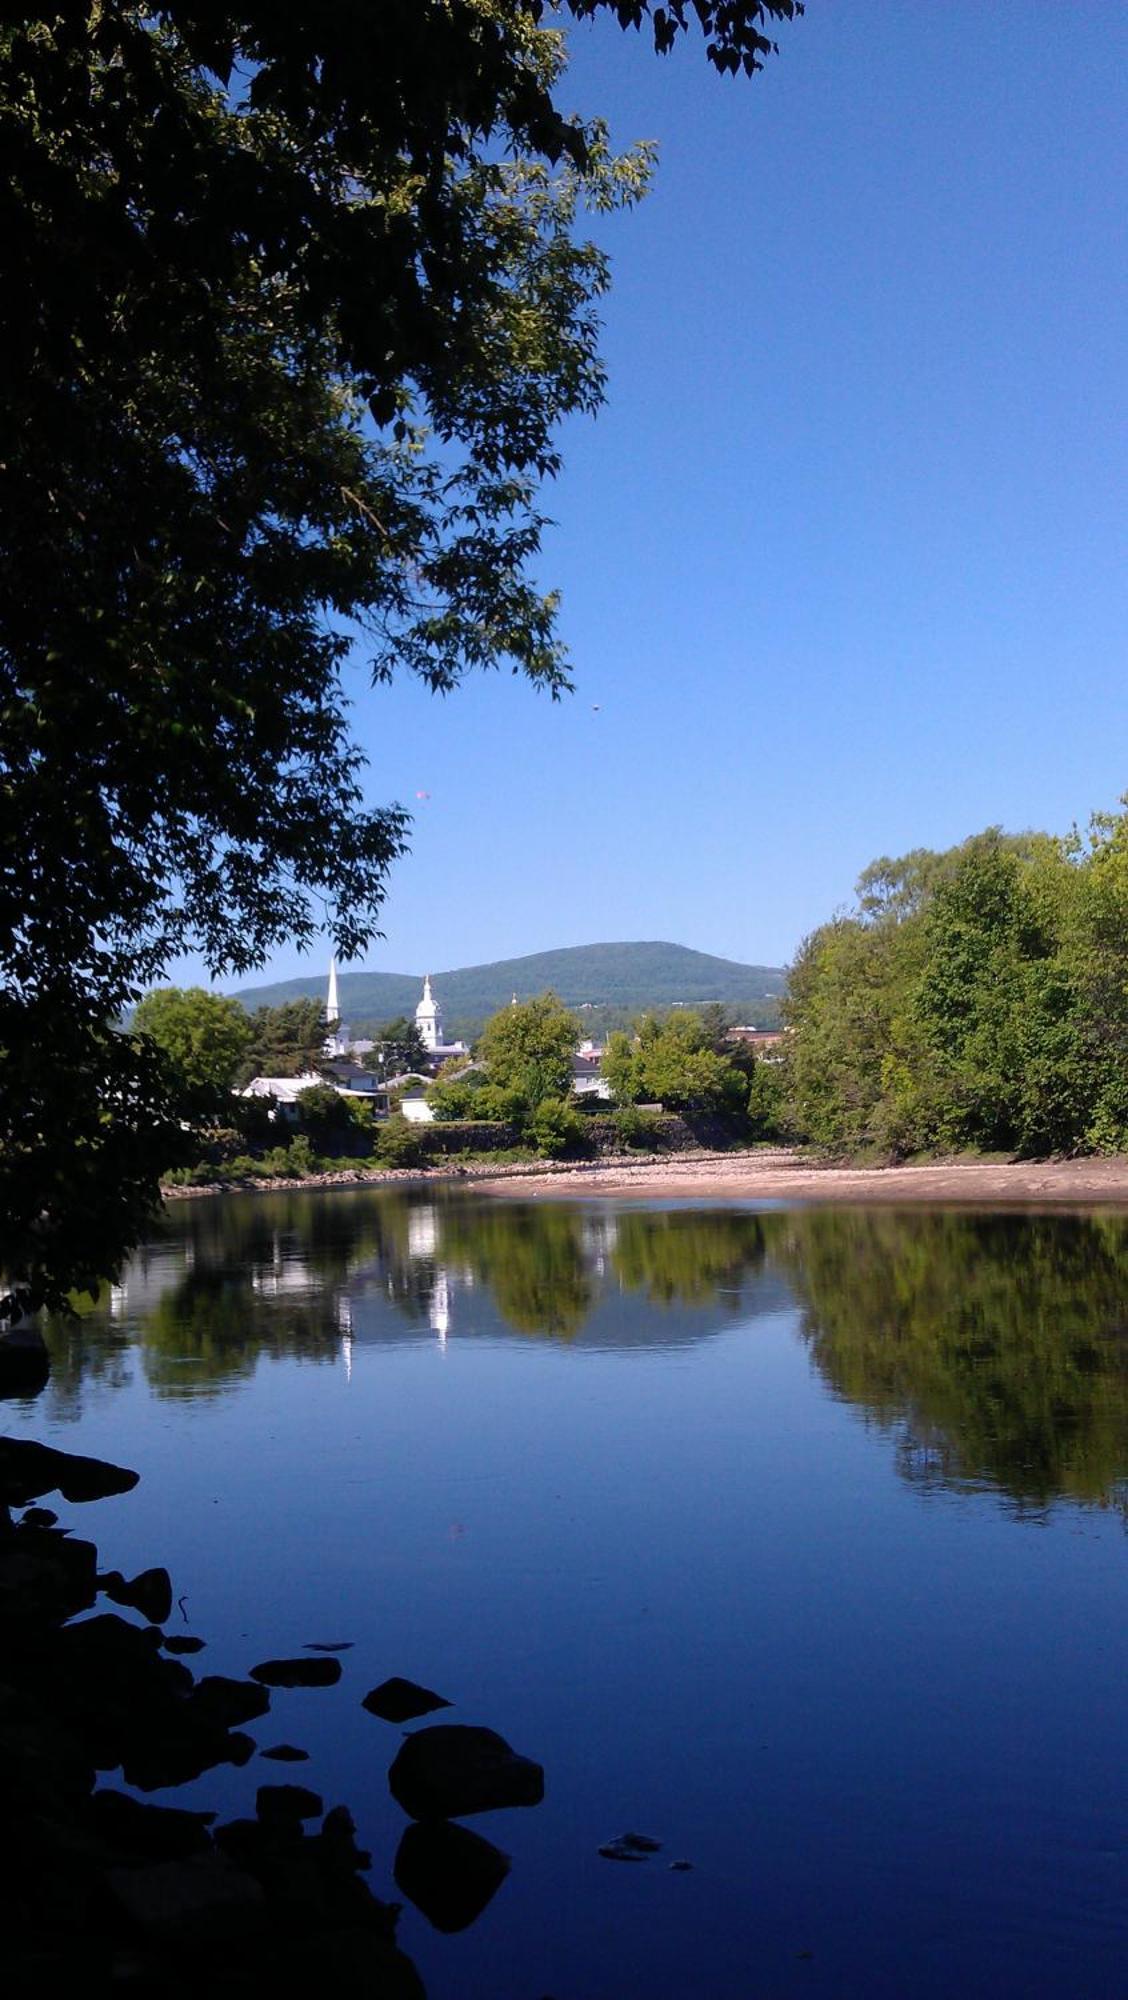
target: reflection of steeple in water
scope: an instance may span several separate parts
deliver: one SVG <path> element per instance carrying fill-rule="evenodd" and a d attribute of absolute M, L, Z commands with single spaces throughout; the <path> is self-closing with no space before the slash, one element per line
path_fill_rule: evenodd
<path fill-rule="evenodd" d="M 440 1347 L 445 1348 L 451 1323 L 451 1286 L 450 1277 L 445 1267 L 440 1266 L 436 1273 L 429 1306 L 430 1324 L 438 1339 Z"/>

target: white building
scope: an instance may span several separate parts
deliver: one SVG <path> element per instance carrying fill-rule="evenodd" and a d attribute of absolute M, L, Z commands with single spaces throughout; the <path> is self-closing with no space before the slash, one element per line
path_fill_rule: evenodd
<path fill-rule="evenodd" d="M 436 1068 L 446 1061 L 469 1053 L 467 1045 L 461 1041 L 446 1042 L 443 1037 L 441 1006 L 432 990 L 430 975 L 426 974 L 423 993 L 415 1011 L 416 1024 L 430 1063 Z"/>

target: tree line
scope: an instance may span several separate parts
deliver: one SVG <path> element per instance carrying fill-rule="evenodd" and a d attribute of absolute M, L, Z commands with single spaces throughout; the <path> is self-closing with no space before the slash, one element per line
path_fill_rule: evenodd
<path fill-rule="evenodd" d="M 781 1077 L 780 1121 L 790 1134 L 839 1153 L 874 1152 L 897 1159 L 925 1150 L 971 1149 L 1032 1155 L 1128 1149 L 1128 812 L 1095 815 L 1086 834 L 1006 833 L 994 826 L 941 853 L 925 849 L 875 861 L 858 880 L 856 906 L 812 932 L 797 954 L 783 1011 L 790 1031 Z"/>

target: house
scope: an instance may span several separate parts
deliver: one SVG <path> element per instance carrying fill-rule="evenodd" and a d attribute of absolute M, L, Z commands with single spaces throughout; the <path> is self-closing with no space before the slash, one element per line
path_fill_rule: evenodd
<path fill-rule="evenodd" d="M 601 1101 L 611 1101 L 611 1092 L 601 1073 L 603 1048 L 589 1039 L 581 1042 L 572 1059 L 572 1091 L 574 1096 L 595 1098 Z"/>

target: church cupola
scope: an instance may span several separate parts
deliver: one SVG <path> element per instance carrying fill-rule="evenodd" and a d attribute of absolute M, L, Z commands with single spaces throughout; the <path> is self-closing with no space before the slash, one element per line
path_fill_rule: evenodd
<path fill-rule="evenodd" d="M 422 997 L 415 1011 L 415 1019 L 423 1045 L 429 1051 L 435 1051 L 442 1043 L 442 1019 L 440 1007 L 432 992 L 429 973 L 425 977 Z"/>

